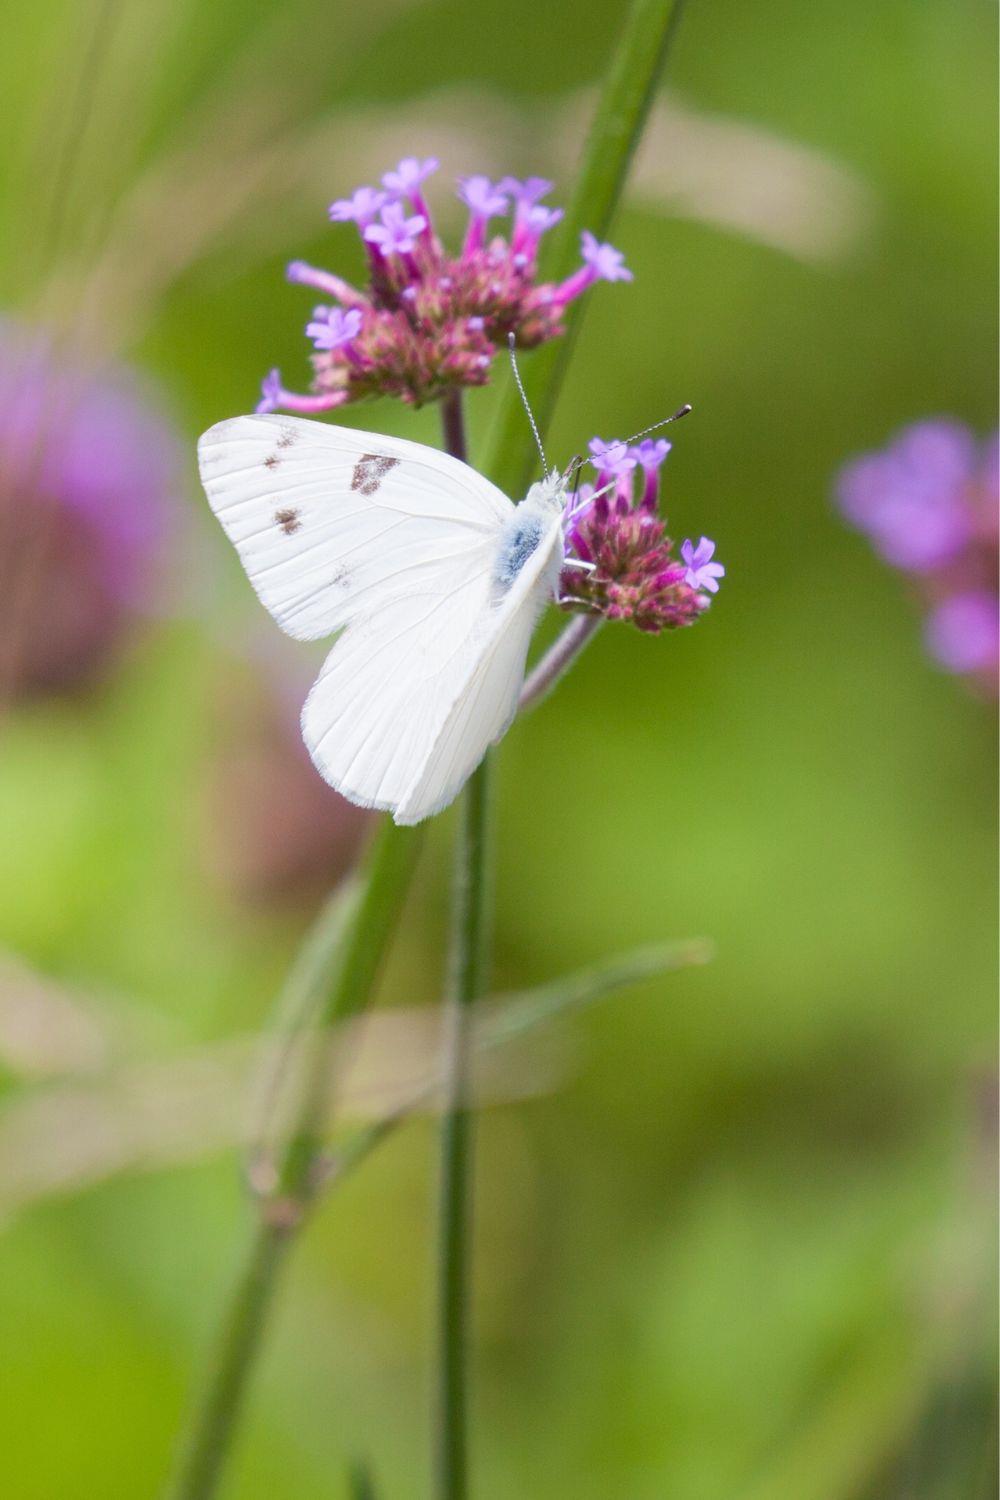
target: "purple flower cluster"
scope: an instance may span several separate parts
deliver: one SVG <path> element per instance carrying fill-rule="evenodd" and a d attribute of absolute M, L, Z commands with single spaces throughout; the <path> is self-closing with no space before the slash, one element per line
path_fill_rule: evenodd
<path fill-rule="evenodd" d="M 172 429 L 125 368 L 99 374 L 73 364 L 45 336 L 0 322 L 0 655 L 3 692 L 19 696 L 80 688 L 101 676 L 136 618 L 146 611 L 170 526 L 180 471 L 179 447 Z"/>
<path fill-rule="evenodd" d="M 596 482 L 582 485 L 568 501 L 565 520 L 566 561 L 560 578 L 560 602 L 564 609 L 600 613 L 609 620 L 629 620 L 642 630 L 653 634 L 693 623 L 707 608 L 726 570 L 714 560 L 715 544 L 704 536 L 696 544 L 686 539 L 677 558 L 658 510 L 661 467 L 672 445 L 664 440 L 646 439 L 636 446 L 594 438 L 589 445 L 590 461 L 596 472 Z"/>
<path fill-rule="evenodd" d="M 836 483 L 840 510 L 855 527 L 867 534 L 878 554 L 910 577 L 927 610 L 925 638 L 929 652 L 941 666 L 993 691 L 1000 652 L 1000 634 L 997 579 L 998 523 L 998 436 L 982 444 L 966 426 L 954 420 L 942 418 L 923 421 L 904 429 L 885 449 L 858 457 L 843 468 Z"/>
<path fill-rule="evenodd" d="M 355 224 L 365 247 L 369 280 L 363 291 L 333 274 L 298 261 L 288 265 L 288 280 L 318 290 L 334 304 L 317 306 L 305 331 L 313 343 L 313 394 L 303 395 L 286 390 L 276 369 L 264 381 L 258 411 L 286 410 L 306 414 L 330 410 L 370 395 L 391 395 L 418 406 L 457 388 L 486 384 L 494 354 L 506 345 L 511 332 L 520 348 L 533 348 L 562 333 L 563 309 L 596 281 L 632 280 L 621 253 L 584 231 L 581 267 L 560 284 L 537 281 L 538 252 L 543 235 L 563 217 L 562 210 L 541 203 L 553 186 L 542 178 L 504 178 L 495 184 L 482 174 L 459 179 L 458 195 L 470 212 L 460 255 L 449 256 L 436 233 L 423 186 L 439 162 L 408 157 L 383 176 L 381 189 L 364 186 L 329 207 L 333 222 Z M 507 219 L 503 234 L 495 231 L 495 221 Z"/>

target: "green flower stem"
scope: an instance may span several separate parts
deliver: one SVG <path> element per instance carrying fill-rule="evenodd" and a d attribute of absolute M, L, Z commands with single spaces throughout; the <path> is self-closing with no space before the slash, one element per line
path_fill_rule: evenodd
<path fill-rule="evenodd" d="M 553 233 L 544 262 L 545 277 L 560 281 L 579 265 L 580 234 L 585 227 L 602 239 L 611 224 L 645 121 L 662 77 L 685 0 L 634 0 L 621 34 L 584 149 L 572 201 L 563 221 Z M 522 494 L 537 460 L 525 438 L 525 418 L 518 393 L 510 381 L 493 426 L 488 474 L 508 495 Z M 565 336 L 540 347 L 523 363 L 522 378 L 542 434 L 548 429 L 589 294 L 569 305 Z"/>
<path fill-rule="evenodd" d="M 321 1179 L 323 1123 L 331 1107 L 329 1037 L 335 1024 L 357 1013 L 366 1004 L 402 905 L 421 841 L 420 830 L 398 828 L 384 820 L 362 867 L 340 900 L 328 905 L 308 938 L 288 983 L 298 1012 L 317 995 L 308 1052 L 292 1113 L 292 1128 L 269 1160 L 255 1163 L 259 1216 L 226 1308 L 204 1384 L 184 1434 L 174 1475 L 166 1493 L 170 1500 L 210 1500 L 218 1488 L 258 1354 L 278 1276 Z"/>
<path fill-rule="evenodd" d="M 204 1388 L 182 1442 L 173 1479 L 166 1492 L 171 1500 L 206 1500 L 216 1493 L 245 1398 L 249 1376 L 258 1352 L 268 1310 L 276 1285 L 278 1272 L 291 1243 L 289 1233 L 264 1220 L 256 1226 L 224 1312 L 224 1317 L 204 1380 Z"/>
<path fill-rule="evenodd" d="M 451 1018 L 446 1099 L 441 1132 L 441 1170 L 438 1257 L 438 1366 L 435 1438 L 435 1500 L 467 1500 L 467 1390 L 468 1264 L 471 1235 L 470 1190 L 471 1123 L 464 1089 L 468 1048 L 468 1007 L 487 987 L 487 935 L 488 762 L 484 762 L 465 788 L 457 865 L 450 994 Z M 576 264 L 580 234 L 584 226 L 603 236 L 616 207 L 679 21 L 683 0 L 633 0 L 585 148 L 573 199 L 545 270 L 554 279 L 568 275 Z M 487 472 L 508 495 L 523 492 L 534 458 L 524 441 L 524 416 L 512 382 L 498 413 Z M 565 337 L 539 349 L 525 365 L 524 383 L 541 431 L 547 427 L 564 377 L 580 317 L 581 298 L 568 312 Z M 458 396 L 444 408 L 445 435 L 459 457 L 466 457 Z M 591 633 L 581 629 L 580 647 Z"/>
<path fill-rule="evenodd" d="M 469 1106 L 470 1006 L 487 991 L 489 964 L 489 790 L 490 768 L 488 756 L 468 782 L 463 797 L 456 858 L 453 925 L 447 1004 L 447 1044 L 440 1144 L 440 1191 L 438 1257 L 438 1347 L 435 1452 L 436 1490 L 443 1500 L 463 1500 L 466 1494 L 468 1297 L 469 1259 L 472 1227 L 471 1204 L 472 1114 Z"/>
<path fill-rule="evenodd" d="M 446 1043 L 443 1072 L 444 1090 L 440 1136 L 440 1169 L 438 1241 L 438 1347 L 434 1467 L 439 1494 L 457 1500 L 465 1494 L 467 1416 L 466 1411 L 467 1286 L 471 1214 L 470 1210 L 472 1122 L 468 1099 L 470 1005 L 486 992 L 489 966 L 488 903 L 485 883 L 488 878 L 487 840 L 490 766 L 488 755 L 469 781 L 463 793 L 455 863 L 453 912 L 446 1005 Z M 455 390 L 442 403 L 443 444 L 453 456 L 466 460 L 467 449 L 461 393 Z"/>
<path fill-rule="evenodd" d="M 519 699 L 519 711 L 523 712 L 533 707 L 549 694 L 569 669 L 603 622 L 603 616 L 596 614 L 582 614 L 575 617 L 564 629 L 550 648 L 526 677 Z"/>
<path fill-rule="evenodd" d="M 335 1025 L 357 1014 L 368 1001 L 404 901 L 423 837 L 423 829 L 398 827 L 387 818 L 383 820 L 361 875 L 354 881 L 326 957 L 326 1002 L 318 1014 L 318 1040 L 311 1050 L 309 1066 L 297 1108 L 295 1127 L 278 1158 L 270 1201 L 280 1213 L 301 1214 L 313 1194 L 315 1170 L 321 1156 L 330 1104 L 331 1059 L 329 1038 Z"/>

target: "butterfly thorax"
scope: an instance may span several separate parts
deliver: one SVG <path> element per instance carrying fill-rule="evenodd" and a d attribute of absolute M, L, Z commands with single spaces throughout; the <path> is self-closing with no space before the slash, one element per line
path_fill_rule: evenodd
<path fill-rule="evenodd" d="M 562 512 L 565 503 L 566 483 L 562 475 L 554 474 L 531 486 L 526 498 L 519 504 L 505 525 L 501 536 L 494 567 L 494 582 L 502 594 L 512 586 L 526 563 L 542 545 L 552 542 L 554 521 Z"/>

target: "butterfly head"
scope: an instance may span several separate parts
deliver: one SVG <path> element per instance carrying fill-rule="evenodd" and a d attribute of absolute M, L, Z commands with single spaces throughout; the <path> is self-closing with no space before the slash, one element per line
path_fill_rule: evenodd
<path fill-rule="evenodd" d="M 568 484 L 567 476 L 557 472 L 550 472 L 541 480 L 531 486 L 523 503 L 534 509 L 545 512 L 561 512 L 565 506 Z"/>

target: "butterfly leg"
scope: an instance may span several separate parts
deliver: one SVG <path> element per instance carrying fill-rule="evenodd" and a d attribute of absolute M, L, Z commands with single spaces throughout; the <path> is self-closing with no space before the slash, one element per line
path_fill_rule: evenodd
<path fill-rule="evenodd" d="M 557 605 L 572 604 L 582 606 L 587 609 L 588 613 L 595 614 L 599 614 L 602 612 L 594 606 L 591 601 L 585 600 L 576 596 L 566 595 L 568 596 L 559 596 L 556 601 Z"/>

